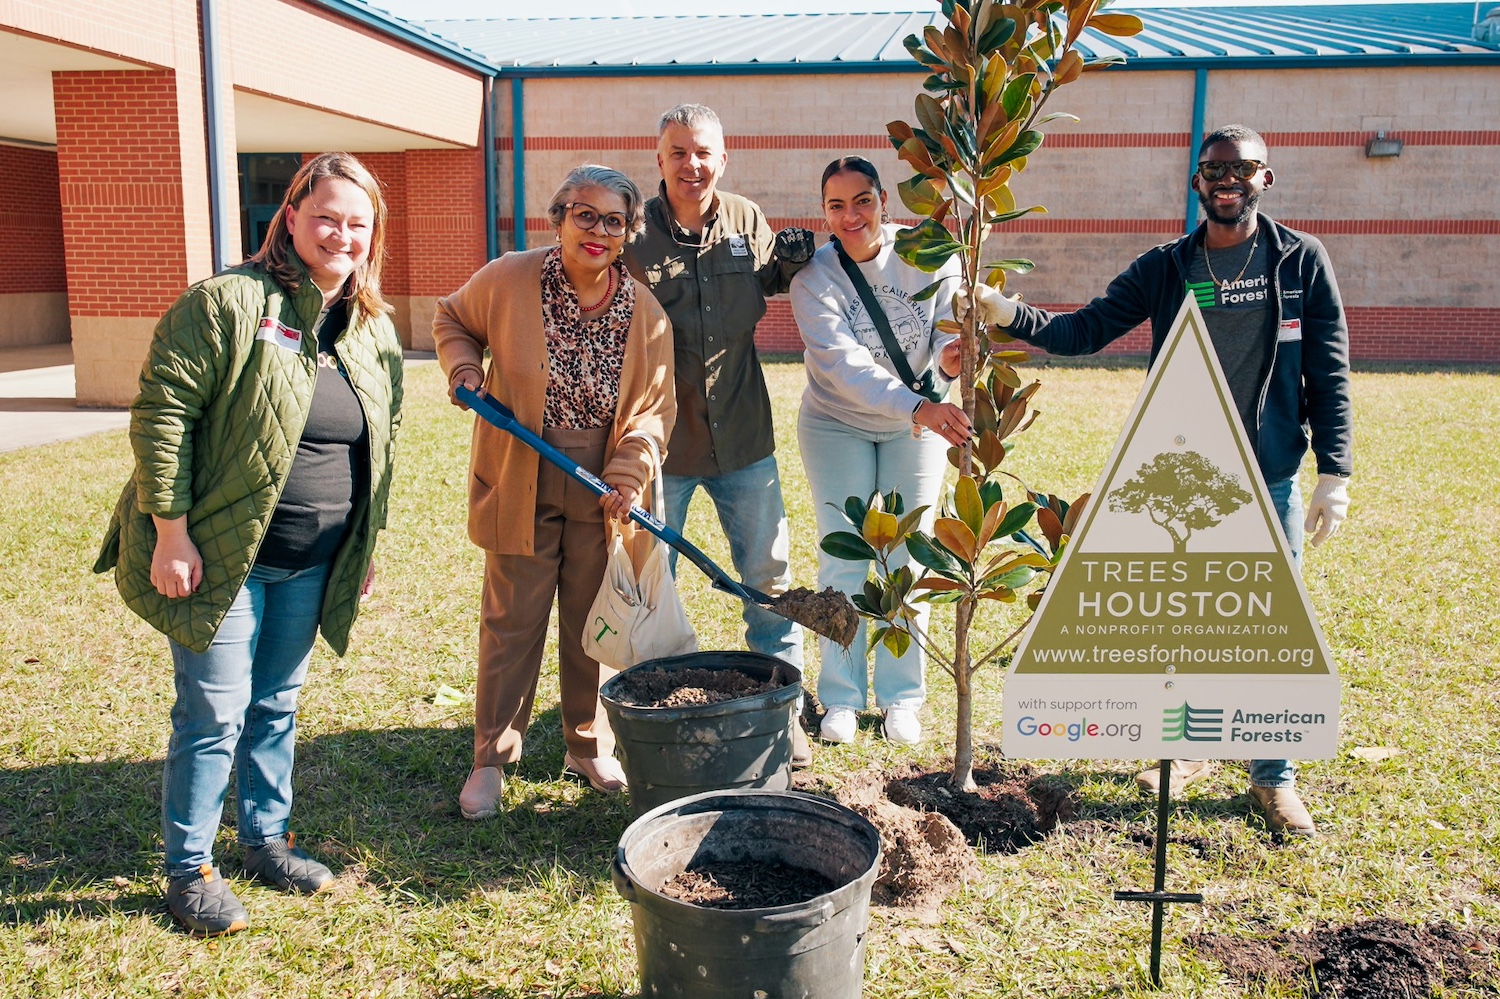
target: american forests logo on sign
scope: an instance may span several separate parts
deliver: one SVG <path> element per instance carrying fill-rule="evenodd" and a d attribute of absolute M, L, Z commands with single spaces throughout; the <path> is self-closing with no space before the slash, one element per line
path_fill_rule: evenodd
<path fill-rule="evenodd" d="M 1011 758 L 1328 758 L 1336 752 L 1340 681 L 1287 545 L 1196 303 L 1191 295 L 1185 302 L 1095 488 L 1087 511 L 1015 656 L 1005 682 L 1003 753 Z"/>

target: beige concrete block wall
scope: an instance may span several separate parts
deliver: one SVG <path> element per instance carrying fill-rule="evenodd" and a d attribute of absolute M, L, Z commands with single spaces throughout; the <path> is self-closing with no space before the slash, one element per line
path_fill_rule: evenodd
<path fill-rule="evenodd" d="M 406 343 L 410 350 L 431 351 L 435 349 L 435 343 L 432 334 L 432 329 L 438 296 L 409 296 L 409 307 L 410 340 Z"/>
<path fill-rule="evenodd" d="M 85 407 L 127 407 L 137 395 L 140 369 L 147 355 L 151 339 L 158 317 L 116 317 L 76 316 L 72 319 L 76 394 L 78 405 Z"/>
<path fill-rule="evenodd" d="M 1454 67 L 1411 66 L 1346 69 L 1217 70 L 1210 72 L 1207 106 L 1208 126 L 1239 120 L 1256 129 L 1286 132 L 1389 130 L 1468 130 L 1497 128 L 1497 100 L 1500 96 L 1500 74 L 1488 66 Z"/>
<path fill-rule="evenodd" d="M 479 77 L 400 45 L 391 38 L 323 14 L 307 6 L 272 0 L 240 0 L 224 6 L 229 17 L 223 45 L 234 86 L 464 145 L 474 145 L 479 134 L 484 91 Z M 307 53 L 307 58 L 287 57 L 291 53 Z"/>
<path fill-rule="evenodd" d="M 0 293 L 0 348 L 25 346 L 68 342 L 71 336 L 68 309 L 68 297 L 66 292 Z"/>

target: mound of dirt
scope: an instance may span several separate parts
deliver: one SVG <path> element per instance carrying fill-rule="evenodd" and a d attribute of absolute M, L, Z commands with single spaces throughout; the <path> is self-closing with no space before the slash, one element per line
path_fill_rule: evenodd
<path fill-rule="evenodd" d="M 1442 923 L 1415 926 L 1382 917 L 1349 925 L 1325 924 L 1308 933 L 1289 932 L 1266 938 L 1251 939 L 1197 933 L 1187 941 L 1201 954 L 1220 963 L 1231 976 L 1247 983 L 1268 980 L 1302 983 L 1306 995 L 1354 999 L 1430 998 L 1436 990 L 1475 986 L 1500 989 L 1500 931 L 1470 932 Z"/>
<path fill-rule="evenodd" d="M 872 903 L 902 910 L 925 921 L 937 921 L 941 903 L 960 889 L 979 870 L 972 851 L 957 828 L 942 815 L 914 810 L 891 801 L 887 789 L 893 775 L 876 767 L 850 775 L 833 794 L 838 801 L 869 819 L 881 835 L 882 855 L 880 871 L 872 891 Z"/>
<path fill-rule="evenodd" d="M 947 772 L 916 772 L 892 778 L 886 791 L 893 802 L 921 811 L 942 813 L 962 832 L 967 842 L 988 852 L 1012 853 L 1043 838 L 1061 822 L 1076 816 L 1076 806 L 1070 791 L 1057 780 L 1022 763 L 976 766 L 973 776 L 978 789 L 970 794 L 956 791 L 949 785 Z"/>
<path fill-rule="evenodd" d="M 777 690 L 784 684 L 772 680 L 762 681 L 735 670 L 686 669 L 682 670 L 646 669 L 624 673 L 616 682 L 615 693 L 621 703 L 637 706 L 670 708 L 706 705 Z"/>

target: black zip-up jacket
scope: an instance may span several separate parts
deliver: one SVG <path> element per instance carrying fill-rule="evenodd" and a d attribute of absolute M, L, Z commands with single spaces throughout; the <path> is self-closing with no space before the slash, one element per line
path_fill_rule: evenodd
<path fill-rule="evenodd" d="M 1259 231 L 1269 250 L 1272 307 L 1264 333 L 1270 347 L 1257 406 L 1257 458 L 1264 478 L 1270 483 L 1294 476 L 1311 441 L 1319 473 L 1351 475 L 1352 406 L 1350 396 L 1348 334 L 1338 287 L 1324 246 L 1312 236 L 1281 225 L 1260 214 Z M 1185 286 L 1192 253 L 1201 252 L 1206 222 L 1191 234 L 1145 252 L 1109 284 L 1105 294 L 1073 313 L 1055 314 L 1017 302 L 1018 315 L 1004 332 L 1058 355 L 1094 354 L 1149 319 L 1152 327 L 1151 362 L 1155 359 L 1188 292 Z"/>

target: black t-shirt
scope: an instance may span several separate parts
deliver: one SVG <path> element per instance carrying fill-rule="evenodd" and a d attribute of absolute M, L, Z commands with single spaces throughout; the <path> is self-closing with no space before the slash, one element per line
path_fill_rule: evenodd
<path fill-rule="evenodd" d="M 347 304 L 341 300 L 320 315 L 315 330 L 318 341 L 318 371 L 307 422 L 286 482 L 256 559 L 258 565 L 299 571 L 331 559 L 344 538 L 355 499 L 363 489 L 368 473 L 368 438 L 363 411 L 337 357 L 335 344 L 347 325 Z"/>
<path fill-rule="evenodd" d="M 1192 256 L 1188 275 L 1189 289 L 1197 298 L 1211 340 L 1252 449 L 1257 445 L 1257 410 L 1260 391 L 1270 358 L 1266 333 L 1271 305 L 1268 257 L 1266 245 L 1257 239 L 1253 244 L 1245 243 L 1219 250 L 1208 250 L 1206 263 L 1203 245 Z"/>

